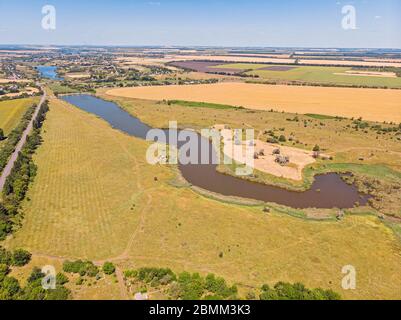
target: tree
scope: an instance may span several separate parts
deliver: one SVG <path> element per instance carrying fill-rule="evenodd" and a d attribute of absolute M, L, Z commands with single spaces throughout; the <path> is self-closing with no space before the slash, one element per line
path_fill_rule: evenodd
<path fill-rule="evenodd" d="M 286 137 L 284 135 L 280 135 L 279 140 L 281 142 L 286 142 Z"/>
<path fill-rule="evenodd" d="M 56 284 L 59 285 L 63 285 L 69 282 L 69 281 L 68 277 L 64 274 L 60 272 L 56 275 Z"/>
<path fill-rule="evenodd" d="M 3 281 L 1 286 L 0 293 L 0 300 L 4 299 L 7 300 L 16 299 L 21 290 L 18 280 L 12 277 L 6 276 Z"/>
<path fill-rule="evenodd" d="M 103 268 L 102 268 L 105 274 L 110 275 L 114 273 L 115 271 L 115 265 L 114 267 L 113 263 L 109 262 L 105 262 L 103 265 Z"/>
<path fill-rule="evenodd" d="M 47 291 L 46 298 L 46 300 L 68 300 L 70 297 L 71 291 L 68 289 L 66 287 L 57 285 L 56 289 L 52 289 Z"/>
<path fill-rule="evenodd" d="M 317 145 L 315 145 L 313 149 L 314 152 L 319 152 L 320 151 L 320 147 Z"/>
<path fill-rule="evenodd" d="M 0 128 L 0 141 L 4 140 L 5 139 L 4 132 L 2 128 Z"/>
<path fill-rule="evenodd" d="M 302 283 L 297 283 L 293 284 L 284 282 L 279 282 L 275 284 L 274 288 L 271 288 L 267 285 L 263 285 L 261 288 L 260 300 L 265 300 L 338 300 L 342 297 L 337 293 L 331 290 L 326 290 L 319 288 L 313 289 L 309 289 L 305 287 Z"/>
<path fill-rule="evenodd" d="M 43 278 L 45 275 L 38 267 L 34 267 L 27 281 L 29 282 L 27 283 L 32 283 L 38 280 Z"/>
<path fill-rule="evenodd" d="M 23 266 L 27 264 L 30 260 L 31 258 L 31 254 L 27 251 L 22 249 L 18 249 L 14 251 L 12 257 L 12 264 L 15 266 Z"/>
<path fill-rule="evenodd" d="M 85 276 L 86 275 L 90 277 L 95 277 L 98 273 L 98 268 L 90 261 L 81 261 L 83 260 L 69 261 L 68 260 L 63 263 L 63 269 L 65 272 L 72 273 L 77 273 L 81 276 Z"/>
<path fill-rule="evenodd" d="M 0 281 L 1 283 L 10 271 L 9 266 L 6 264 L 0 264 Z"/>

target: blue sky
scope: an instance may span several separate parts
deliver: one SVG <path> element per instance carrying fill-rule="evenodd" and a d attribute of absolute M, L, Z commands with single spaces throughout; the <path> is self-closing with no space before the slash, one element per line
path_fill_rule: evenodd
<path fill-rule="evenodd" d="M 96 0 L 0 0 L 0 44 L 113 45 L 169 45 L 234 46 L 362 47 L 401 48 L 401 0 L 356 0 L 352 1 L 330 0 L 160 0 L 116 0 L 110 1 Z M 42 6 L 47 4 L 54 5 L 57 13 L 56 30 L 52 31 L 41 29 Z M 348 3 L 356 7 L 357 26 L 356 30 L 344 30 L 341 26 L 342 15 L 341 8 Z"/>

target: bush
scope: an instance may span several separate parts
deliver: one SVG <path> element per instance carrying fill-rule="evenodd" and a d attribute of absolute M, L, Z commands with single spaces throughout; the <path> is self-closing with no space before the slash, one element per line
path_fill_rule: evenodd
<path fill-rule="evenodd" d="M 47 290 L 42 287 L 42 281 L 45 276 L 39 268 L 35 267 L 32 271 L 30 276 L 28 279 L 27 287 L 23 288 L 23 293 L 20 299 L 27 300 L 65 300 L 69 299 L 71 292 L 66 288 L 63 285 L 67 279 L 63 274 L 59 273 L 56 277 L 56 289 L 47 289 Z"/>
<path fill-rule="evenodd" d="M 110 262 L 106 262 L 103 264 L 103 268 L 102 268 L 105 274 L 110 275 L 114 273 L 115 273 L 115 266 Z"/>
<path fill-rule="evenodd" d="M 31 256 L 31 254 L 27 251 L 22 249 L 18 249 L 14 251 L 12 257 L 12 265 L 17 266 L 23 266 L 30 262 Z"/>
<path fill-rule="evenodd" d="M 320 151 L 320 147 L 317 145 L 315 145 L 313 149 L 314 152 L 319 152 Z"/>
<path fill-rule="evenodd" d="M 3 300 L 7 300 L 16 299 L 21 290 L 18 280 L 12 277 L 6 276 L 2 282 L 1 287 L 0 296 L 0 300 L 5 299 Z"/>
<path fill-rule="evenodd" d="M 4 264 L 8 266 L 11 265 L 12 257 L 12 256 L 11 252 L 8 251 L 2 247 L 0 247 L 0 264 Z"/>
<path fill-rule="evenodd" d="M 27 283 L 33 283 L 38 280 L 43 278 L 45 275 L 38 267 L 34 267 L 27 281 L 29 282 Z"/>
<path fill-rule="evenodd" d="M 9 266 L 6 264 L 0 264 L 0 281 L 1 283 L 10 271 Z"/>
<path fill-rule="evenodd" d="M 63 286 L 56 285 L 56 289 L 53 289 L 47 290 L 46 300 L 65 300 L 69 299 L 69 298 L 71 291 Z"/>
<path fill-rule="evenodd" d="M 277 139 L 273 137 L 268 137 L 266 141 L 269 143 L 275 144 L 278 143 Z"/>
<path fill-rule="evenodd" d="M 204 292 L 204 282 L 201 276 L 197 273 L 191 274 L 187 272 L 184 272 L 179 275 L 178 279 L 179 289 L 179 298 L 186 300 L 199 300 L 202 296 Z"/>
<path fill-rule="evenodd" d="M 170 270 L 172 269 L 164 268 L 142 268 L 138 270 L 137 279 L 138 277 L 138 279 L 147 283 L 153 283 L 153 287 L 154 286 L 158 284 L 161 284 L 162 280 L 168 283 L 176 279 L 176 275 Z"/>
<path fill-rule="evenodd" d="M 287 140 L 285 136 L 284 135 L 280 135 L 279 140 L 281 142 L 286 142 Z"/>
<path fill-rule="evenodd" d="M 137 277 L 138 273 L 138 271 L 136 270 L 127 270 L 125 271 L 124 272 L 124 276 L 127 278 L 133 278 Z"/>
<path fill-rule="evenodd" d="M 218 277 L 216 278 L 214 274 L 209 274 L 205 279 L 205 289 L 223 298 L 227 298 L 236 294 L 238 289 L 234 286 L 230 287 L 228 287 L 224 278 Z"/>
<path fill-rule="evenodd" d="M 88 275 L 90 277 L 95 277 L 98 273 L 99 271 L 97 267 L 90 261 L 81 261 L 83 260 L 69 261 L 68 260 L 63 263 L 63 271 L 70 273 L 76 273 L 82 276 Z"/>
<path fill-rule="evenodd" d="M 64 274 L 60 272 L 56 275 L 56 284 L 59 285 L 63 285 L 69 282 L 69 281 L 68 277 Z"/>

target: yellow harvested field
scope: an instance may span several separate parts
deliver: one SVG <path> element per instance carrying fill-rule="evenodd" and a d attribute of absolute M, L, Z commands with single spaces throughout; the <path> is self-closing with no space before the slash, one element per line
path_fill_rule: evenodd
<path fill-rule="evenodd" d="M 216 84 L 175 86 L 163 86 L 123 88 L 108 90 L 107 95 L 152 100 L 180 100 L 226 104 L 261 110 L 267 110 L 271 109 L 295 113 L 310 113 L 349 117 L 361 117 L 366 120 L 396 122 L 401 122 L 401 90 L 369 89 L 339 88 L 296 86 L 272 85 L 237 83 L 220 83 Z"/>
<path fill-rule="evenodd" d="M 90 74 L 84 73 L 68 73 L 64 76 L 75 79 L 86 78 L 90 78 Z"/>
<path fill-rule="evenodd" d="M 29 80 L 23 79 L 12 79 L 0 78 L 0 84 L 4 83 L 19 82 L 29 82 Z"/>

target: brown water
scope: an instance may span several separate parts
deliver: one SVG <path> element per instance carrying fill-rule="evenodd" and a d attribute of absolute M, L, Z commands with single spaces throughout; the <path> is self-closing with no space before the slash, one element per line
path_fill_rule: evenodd
<path fill-rule="evenodd" d="M 277 187 L 255 183 L 231 176 L 222 174 L 216 171 L 216 165 L 208 164 L 183 164 L 179 163 L 179 168 L 184 178 L 191 184 L 213 192 L 228 196 L 234 196 L 259 200 L 281 204 L 296 208 L 307 208 L 311 207 L 320 208 L 352 208 L 357 201 L 362 205 L 366 204 L 370 196 L 360 194 L 355 186 L 349 185 L 344 182 L 339 174 L 333 173 L 315 176 L 315 180 L 309 190 L 302 192 L 291 191 Z M 71 96 L 63 96 L 62 99 L 88 112 L 93 113 L 107 121 L 111 126 L 129 134 L 146 140 L 146 133 L 152 128 L 143 123 L 137 118 L 120 108 L 117 104 L 89 95 L 73 95 Z M 194 132 L 186 132 L 190 135 L 203 139 Z M 165 131 L 167 140 L 169 136 L 169 132 Z M 183 143 L 178 143 L 178 148 L 182 147 Z M 209 153 L 209 158 L 213 158 L 213 153 Z"/>

